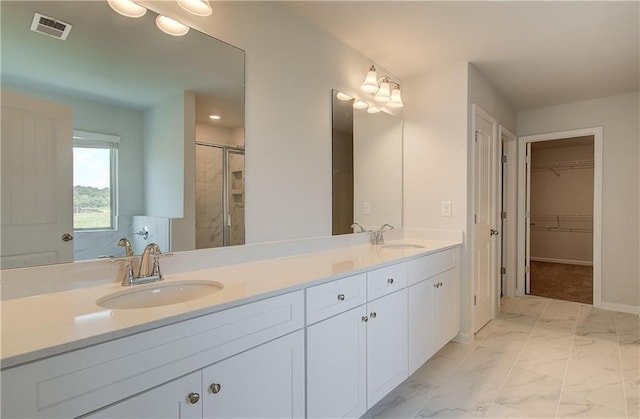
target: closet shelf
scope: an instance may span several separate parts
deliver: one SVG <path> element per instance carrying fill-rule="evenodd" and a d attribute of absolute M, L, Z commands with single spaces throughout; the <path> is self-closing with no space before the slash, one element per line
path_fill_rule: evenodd
<path fill-rule="evenodd" d="M 530 219 L 530 227 L 532 231 L 568 232 L 591 233 L 593 232 L 593 216 L 590 214 L 566 213 L 557 213 L 553 214 L 543 213 L 532 213 Z"/>
<path fill-rule="evenodd" d="M 586 169 L 594 168 L 594 159 L 583 159 L 581 160 L 570 160 L 564 161 L 550 162 L 538 163 L 532 164 L 531 170 L 532 172 L 547 171 L 551 171 L 558 176 L 560 176 L 560 171 L 563 170 Z"/>

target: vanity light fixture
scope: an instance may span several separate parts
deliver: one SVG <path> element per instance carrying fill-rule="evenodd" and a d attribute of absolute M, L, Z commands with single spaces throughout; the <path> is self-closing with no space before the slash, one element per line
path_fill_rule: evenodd
<path fill-rule="evenodd" d="M 367 113 L 372 114 L 378 113 L 382 110 L 381 109 L 374 106 L 369 106 L 367 110 Z"/>
<path fill-rule="evenodd" d="M 353 108 L 358 109 L 364 109 L 368 107 L 369 105 L 366 103 L 360 100 L 356 100 L 353 105 Z"/>
<path fill-rule="evenodd" d="M 361 87 L 361 90 L 368 93 L 375 94 L 374 99 L 379 102 L 385 103 L 390 107 L 398 108 L 404 106 L 401 97 L 400 84 L 394 81 L 388 76 L 377 77 L 377 72 L 374 65 L 372 65 L 369 70 Z"/>
<path fill-rule="evenodd" d="M 177 0 L 177 2 L 180 7 L 188 12 L 198 16 L 208 16 L 212 14 L 212 9 L 210 5 L 208 0 Z"/>
<path fill-rule="evenodd" d="M 138 18 L 144 16 L 148 10 L 146 8 L 137 4 L 131 0 L 107 0 L 110 7 L 116 12 L 124 16 L 132 18 Z"/>
<path fill-rule="evenodd" d="M 162 15 L 158 15 L 156 19 L 156 24 L 159 29 L 169 35 L 174 36 L 181 36 L 185 35 L 189 32 L 190 28 L 187 26 L 171 18 Z"/>
<path fill-rule="evenodd" d="M 343 101 L 347 101 L 353 99 L 352 97 L 342 92 L 337 92 L 336 97 L 339 100 Z"/>

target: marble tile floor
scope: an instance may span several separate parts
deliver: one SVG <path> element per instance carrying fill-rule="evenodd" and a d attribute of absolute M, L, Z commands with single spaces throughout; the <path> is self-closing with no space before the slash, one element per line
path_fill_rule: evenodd
<path fill-rule="evenodd" d="M 451 342 L 387 396 L 365 414 L 364 418 L 482 417 L 493 418 L 526 418 L 531 417 L 554 418 L 640 418 L 640 318 L 636 315 L 603 310 L 579 303 L 527 296 L 503 299 L 500 315 L 477 333 L 474 343 L 467 345 Z"/>

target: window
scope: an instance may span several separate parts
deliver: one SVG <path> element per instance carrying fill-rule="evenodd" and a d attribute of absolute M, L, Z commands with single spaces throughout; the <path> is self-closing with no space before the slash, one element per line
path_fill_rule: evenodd
<path fill-rule="evenodd" d="M 116 200 L 117 184 L 117 149 L 120 137 L 111 135 L 75 130 L 73 136 L 73 218 L 74 230 L 107 230 L 116 228 L 115 219 L 117 204 Z"/>

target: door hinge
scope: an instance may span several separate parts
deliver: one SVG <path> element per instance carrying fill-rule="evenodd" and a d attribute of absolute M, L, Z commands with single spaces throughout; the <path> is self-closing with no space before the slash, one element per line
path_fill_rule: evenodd
<path fill-rule="evenodd" d="M 501 217 L 502 219 L 506 219 L 507 217 L 507 213 L 506 211 L 502 211 L 501 213 Z"/>
<path fill-rule="evenodd" d="M 525 273 L 529 273 L 530 272 L 529 267 L 530 266 L 525 266 Z"/>
<path fill-rule="evenodd" d="M 476 212 L 474 215 L 474 224 L 477 224 L 478 215 Z"/>
<path fill-rule="evenodd" d="M 501 267 L 501 273 L 502 275 L 506 275 L 506 267 Z"/>
<path fill-rule="evenodd" d="M 528 164 L 530 163 L 530 159 L 528 155 L 525 157 L 525 163 Z"/>
<path fill-rule="evenodd" d="M 475 142 L 479 141 L 478 140 L 478 139 L 480 132 L 481 131 L 477 130 L 475 132 Z"/>
<path fill-rule="evenodd" d="M 478 296 L 474 295 L 474 306 L 477 305 L 477 297 Z"/>
<path fill-rule="evenodd" d="M 502 155 L 501 158 L 502 163 L 506 163 L 507 161 L 507 157 L 506 155 Z"/>

